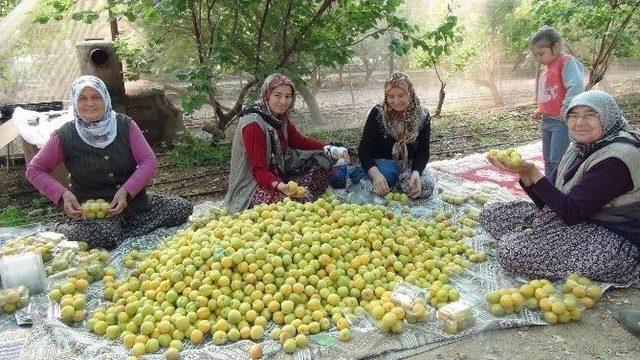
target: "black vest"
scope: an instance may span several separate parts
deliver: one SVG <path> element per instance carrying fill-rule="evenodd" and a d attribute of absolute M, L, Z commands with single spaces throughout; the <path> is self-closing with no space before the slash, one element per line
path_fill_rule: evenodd
<path fill-rule="evenodd" d="M 110 203 L 114 195 L 136 170 L 137 164 L 132 154 L 129 138 L 129 125 L 132 120 L 125 115 L 117 114 L 117 134 L 113 142 L 103 149 L 93 147 L 84 142 L 78 134 L 73 121 L 67 123 L 57 130 L 64 156 L 64 162 L 70 174 L 70 189 L 81 203 L 89 199 L 103 199 Z M 148 200 L 145 187 L 132 199 L 128 199 L 128 207 L 137 208 L 147 208 Z"/>

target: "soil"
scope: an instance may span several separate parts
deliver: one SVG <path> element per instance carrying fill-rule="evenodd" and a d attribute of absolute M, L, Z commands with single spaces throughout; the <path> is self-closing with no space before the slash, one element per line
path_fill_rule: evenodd
<path fill-rule="evenodd" d="M 409 358 L 413 360 L 424 359 L 485 359 L 489 360 L 506 359 L 597 359 L 636 360 L 640 358 L 640 339 L 626 331 L 614 318 L 620 309 L 629 308 L 640 310 L 640 287 L 636 286 L 631 288 L 608 291 L 593 309 L 584 311 L 582 319 L 578 322 L 562 325 L 525 327 L 502 330 L 486 331 L 468 338 Z"/>

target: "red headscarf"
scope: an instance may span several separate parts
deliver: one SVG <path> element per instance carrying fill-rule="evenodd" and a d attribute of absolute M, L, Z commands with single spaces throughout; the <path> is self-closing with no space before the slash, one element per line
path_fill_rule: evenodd
<path fill-rule="evenodd" d="M 278 87 L 283 85 L 287 85 L 291 87 L 292 91 L 292 101 L 291 105 L 287 111 L 283 114 L 277 117 L 281 120 L 285 120 L 288 121 L 292 110 L 295 104 L 295 94 L 296 92 L 295 87 L 291 79 L 284 75 L 279 73 L 275 73 L 268 76 L 265 80 L 262 86 L 261 91 L 262 102 L 265 108 L 271 113 L 268 107 L 268 100 L 273 91 Z"/>

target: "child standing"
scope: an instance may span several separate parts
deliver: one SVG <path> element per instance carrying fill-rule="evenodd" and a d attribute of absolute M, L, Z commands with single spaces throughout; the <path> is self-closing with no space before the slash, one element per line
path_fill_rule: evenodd
<path fill-rule="evenodd" d="M 584 91 L 584 67 L 576 58 L 568 54 L 562 53 L 562 44 L 560 36 L 554 28 L 549 26 L 543 26 L 537 33 L 533 35 L 529 43 L 531 52 L 538 63 L 545 66 L 540 76 L 537 97 L 538 106 L 531 116 L 542 121 L 543 156 L 545 164 L 544 172 L 547 177 L 556 168 L 569 144 L 568 129 L 562 115 L 573 98 L 578 94 Z"/>

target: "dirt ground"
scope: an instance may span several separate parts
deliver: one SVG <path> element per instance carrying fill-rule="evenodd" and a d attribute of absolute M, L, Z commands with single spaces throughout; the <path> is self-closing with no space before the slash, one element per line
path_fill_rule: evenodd
<path fill-rule="evenodd" d="M 640 287 L 637 285 L 631 288 L 608 291 L 595 308 L 585 311 L 580 322 L 563 325 L 545 326 L 536 326 L 487 331 L 462 340 L 409 358 L 413 360 L 430 359 L 448 359 L 452 360 L 475 359 L 497 360 L 502 359 L 562 359 L 635 360 L 640 359 L 640 339 L 627 332 L 613 317 L 620 309 L 627 308 L 640 309 Z"/>

